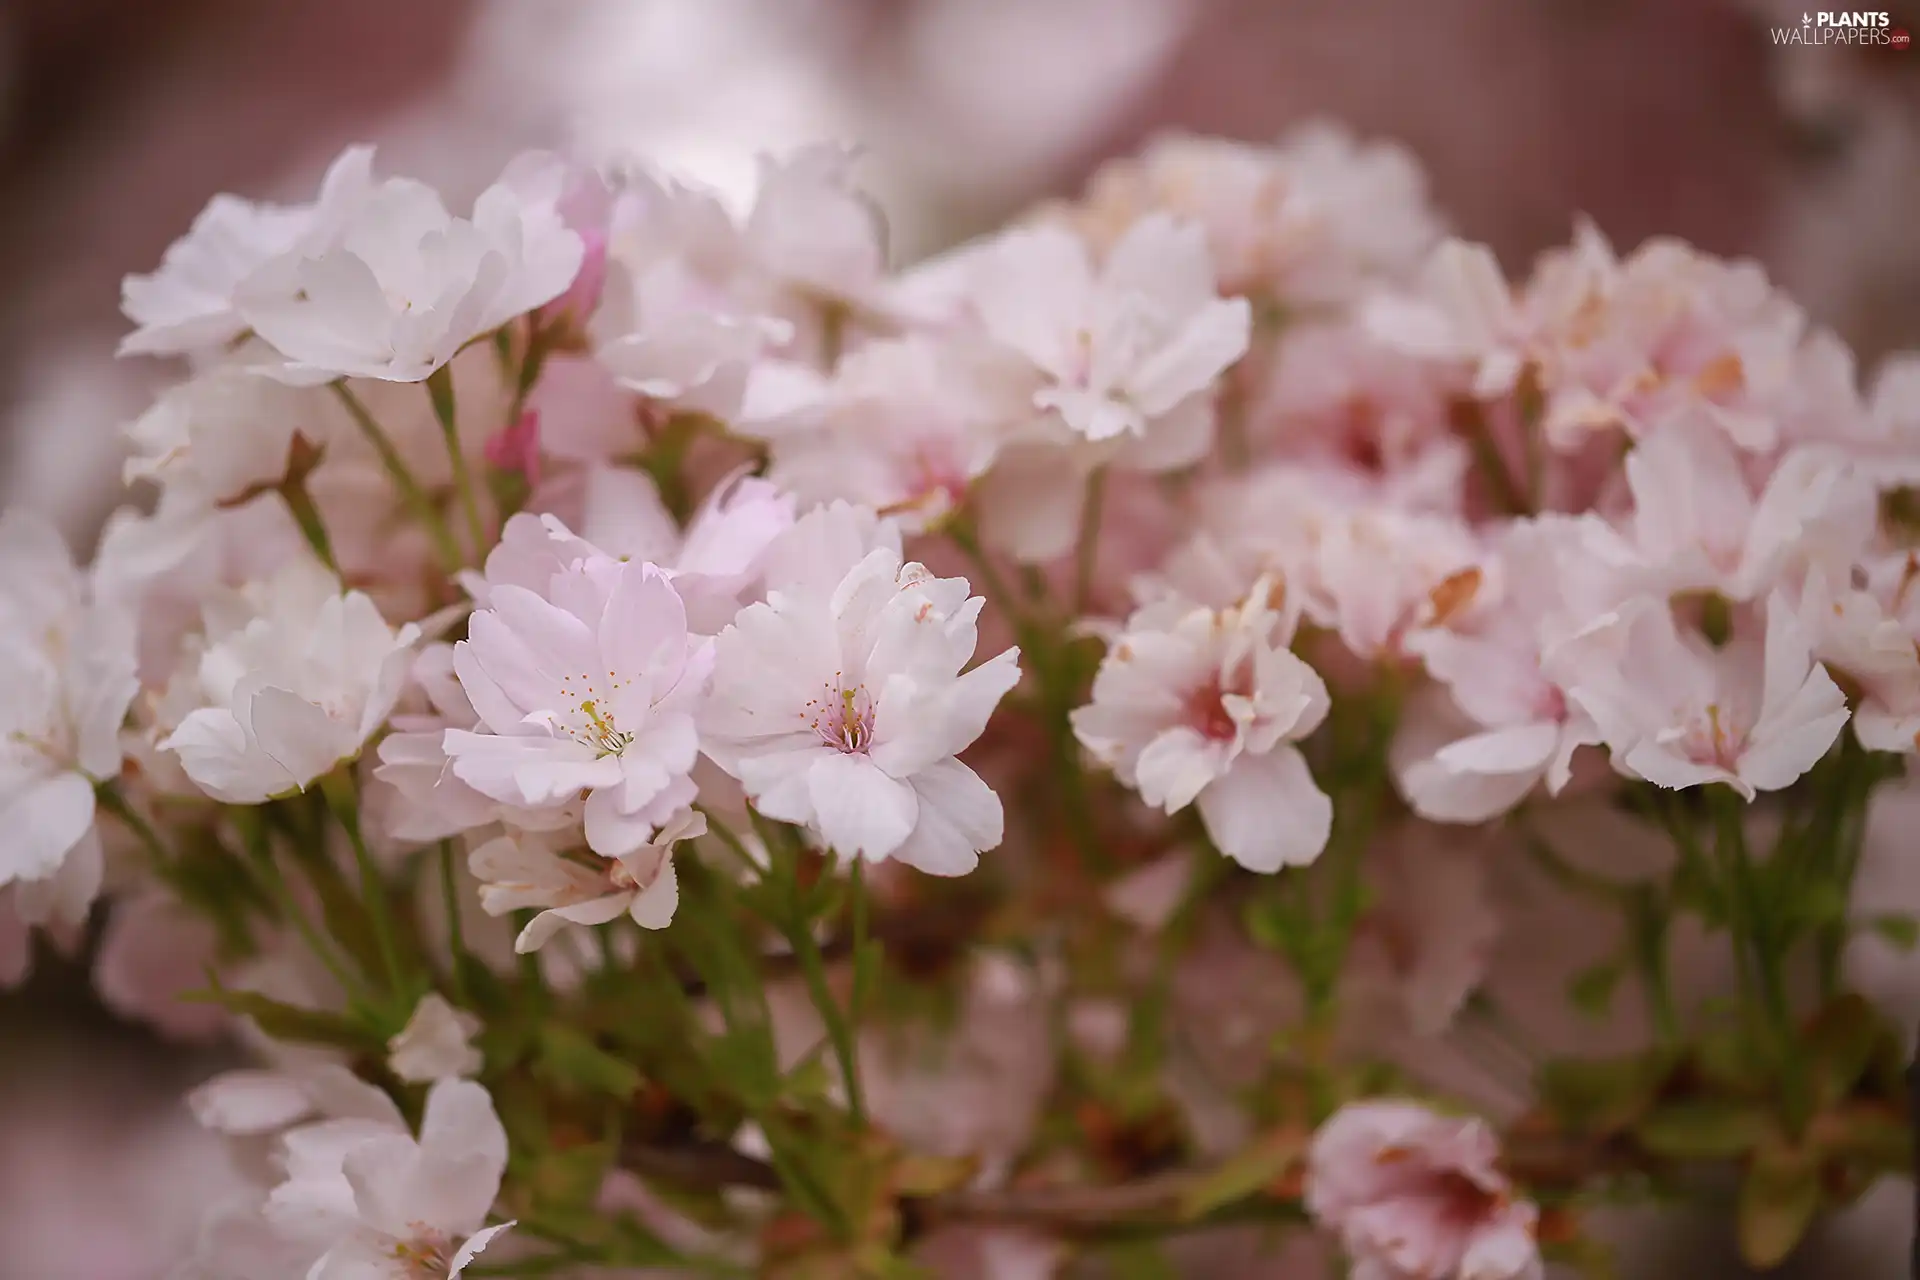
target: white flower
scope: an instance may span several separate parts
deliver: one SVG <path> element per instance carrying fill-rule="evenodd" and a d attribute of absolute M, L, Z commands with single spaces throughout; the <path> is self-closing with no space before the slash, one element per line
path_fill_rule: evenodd
<path fill-rule="evenodd" d="M 996 349 L 962 339 L 938 340 L 918 335 L 866 345 L 841 360 L 818 428 L 774 435 L 772 477 L 810 503 L 841 499 L 872 507 L 898 519 L 904 532 L 920 532 L 958 508 L 998 454 L 1007 424 L 1021 418 L 1019 371 Z"/>
<path fill-rule="evenodd" d="M 514 1224 L 483 1227 L 498 1191 L 508 1155 L 506 1135 L 485 1088 L 468 1080 L 441 1080 L 430 1089 L 418 1140 L 403 1133 L 383 1134 L 353 1143 L 339 1163 L 351 1196 L 350 1228 L 315 1264 L 307 1280 L 453 1280 L 501 1232 Z"/>
<path fill-rule="evenodd" d="M 392 711 L 401 691 L 418 627 L 390 628 L 370 599 L 358 591 L 345 592 L 314 560 L 295 560 L 258 587 L 239 618 L 221 619 L 219 605 L 209 606 L 208 643 L 195 673 L 202 705 L 185 716 L 159 748 L 176 754 L 189 777 L 206 793 L 227 803 L 250 804 L 304 788 L 356 754 Z"/>
<path fill-rule="evenodd" d="M 1315 730 L 1329 711 L 1329 692 L 1316 672 L 1288 649 L 1292 622 L 1275 610 L 1264 580 L 1243 603 L 1218 611 L 1169 599 L 1138 611 L 1109 651 L 1095 679 L 1091 702 L 1071 715 L 1079 742 L 1148 803 L 1173 814 L 1195 803 L 1214 844 L 1251 870 L 1267 872 L 1312 861 L 1324 847 L 1331 829 L 1332 803 L 1315 783 L 1295 742 Z"/>
<path fill-rule="evenodd" d="M 241 283 L 263 264 L 329 230 L 370 188 L 371 147 L 348 148 L 329 168 L 315 204 L 289 207 L 255 203 L 229 195 L 217 195 L 196 218 L 188 234 L 169 246 L 156 273 L 128 276 L 122 282 L 122 310 L 139 327 L 122 341 L 119 353 L 171 355 L 213 351 L 241 337 L 249 326 L 235 308 L 235 293 Z"/>
<path fill-rule="evenodd" d="M 1619 770 L 1671 789 L 1724 782 L 1750 800 L 1756 792 L 1786 788 L 1824 755 L 1849 717 L 1845 696 L 1820 664 L 1813 662 L 1804 629 L 1786 601 L 1777 594 L 1766 602 L 1764 640 L 1740 629 L 1725 646 L 1715 651 L 1699 635 L 1680 633 L 1665 602 L 1646 600 L 1615 625 L 1626 629 L 1618 649 L 1598 651 L 1584 643 L 1567 646 L 1556 674 L 1571 701 L 1592 717 Z"/>
<path fill-rule="evenodd" d="M 1589 555 L 1616 566 L 1622 595 L 1661 595 L 1708 589 L 1736 602 L 1764 598 L 1798 562 L 1813 559 L 1845 564 L 1867 545 L 1875 523 L 1875 494 L 1842 457 L 1819 447 L 1798 448 L 1782 456 L 1757 496 L 1748 478 L 1745 460 L 1725 434 L 1691 423 L 1662 428 L 1641 440 L 1627 457 L 1624 468 L 1635 506 L 1626 532 L 1617 536 L 1594 524 Z"/>
<path fill-rule="evenodd" d="M 1846 676 L 1861 693 L 1851 724 L 1856 738 L 1868 749 L 1909 753 L 1920 749 L 1920 648 L 1915 645 L 1920 630 L 1920 593 L 1912 589 L 1920 575 L 1920 556 L 1910 553 L 1877 557 L 1855 569 L 1855 585 L 1839 585 L 1821 566 L 1807 574 L 1799 608 L 1817 657 Z"/>
<path fill-rule="evenodd" d="M 278 1133 L 305 1122 L 323 1124 L 346 1121 L 364 1125 L 368 1133 L 405 1130 L 402 1116 L 389 1096 L 339 1064 L 328 1063 L 287 1071 L 241 1069 L 219 1073 L 188 1093 L 186 1101 L 198 1122 L 209 1130 L 236 1137 Z"/>
<path fill-rule="evenodd" d="M 1094 442 L 1164 436 L 1192 444 L 1188 457 L 1167 460 L 1167 465 L 1187 462 L 1204 451 L 1211 436 L 1213 408 L 1205 394 L 1219 374 L 1246 352 L 1250 334 L 1250 309 L 1245 299 L 1219 299 L 1203 232 L 1156 215 L 1138 222 L 1097 269 L 1085 244 L 1067 230 L 1050 226 L 1010 233 L 977 261 L 973 291 L 974 306 L 989 336 L 1027 358 L 1042 382 L 1031 398 L 1035 408 L 1056 413 L 1073 435 Z"/>
<path fill-rule="evenodd" d="M 469 1012 L 457 1009 L 438 993 L 431 992 L 422 997 L 405 1027 L 388 1041 L 388 1066 L 400 1080 L 417 1083 L 475 1075 L 484 1063 L 483 1054 L 469 1042 L 482 1026 L 481 1020 Z"/>
<path fill-rule="evenodd" d="M 624 855 L 605 858 L 590 853 L 574 859 L 552 849 L 551 842 L 532 835 L 501 836 L 474 850 L 468 866 L 480 881 L 482 908 L 494 916 L 525 908 L 540 908 L 540 913 L 521 931 L 514 948 L 521 954 L 537 950 L 566 924 L 588 926 L 604 924 L 626 914 L 645 929 L 662 929 L 670 923 L 678 904 L 678 887 L 671 856 L 673 844 L 705 833 L 707 820 L 698 812 L 684 811 L 665 823 L 653 840 Z"/>
<path fill-rule="evenodd" d="M 292 383 L 324 382 L 343 375 L 402 382 L 419 382 L 450 361 L 466 343 L 555 298 L 568 288 L 580 268 L 585 246 L 557 212 L 558 184 L 548 191 L 504 179 L 478 197 L 470 220 L 451 216 L 431 187 L 406 179 L 385 179 L 319 243 L 302 245 L 260 266 L 239 289 L 237 308 L 244 322 L 284 358 L 285 364 L 261 369 Z"/>
<path fill-rule="evenodd" d="M 81 919 L 98 888 L 103 867 L 95 824 L 95 786 L 119 775 L 122 757 L 120 731 L 135 693 L 136 632 L 129 615 L 94 601 L 86 578 L 76 569 L 58 532 L 36 518 L 15 511 L 0 519 L 0 833 L 0 887 L 18 885 L 14 906 L 27 921 Z"/>
<path fill-rule="evenodd" d="M 257 488 L 277 485 L 287 476 L 296 435 L 314 449 L 324 448 L 333 436 L 340 412 L 337 405 L 309 390 L 286 387 L 238 366 L 224 365 L 170 389 L 126 431 L 137 451 L 125 465 L 125 480 L 151 479 L 170 486 L 184 486 L 205 503 L 228 503 Z"/>
<path fill-rule="evenodd" d="M 1401 792 L 1420 816 L 1434 822 L 1483 822 L 1514 806 L 1544 779 L 1549 794 L 1558 794 L 1569 782 L 1576 748 L 1599 741 L 1594 726 L 1542 669 L 1542 651 L 1562 634 L 1589 623 L 1594 602 L 1579 599 L 1577 569 L 1586 550 L 1580 539 L 1590 519 L 1546 516 L 1507 525 L 1498 539 L 1495 588 L 1481 593 L 1455 625 L 1414 632 L 1405 644 L 1446 692 L 1441 697 L 1415 697 L 1402 717 L 1390 757 Z"/>
<path fill-rule="evenodd" d="M 413 664 L 412 679 L 430 704 L 430 709 L 393 714 L 390 732 L 380 741 L 375 777 L 390 790 L 382 807 L 385 829 L 396 839 L 427 843 L 460 834 L 501 818 L 503 805 L 468 786 L 454 775 L 443 743 L 447 729 L 473 730 L 479 721 L 454 671 L 453 645 L 437 644 L 424 647 Z"/>
<path fill-rule="evenodd" d="M 666 507 L 652 478 L 642 471 L 620 467 L 590 466 L 569 486 L 568 500 L 561 500 L 557 486 L 546 492 L 556 506 L 578 513 L 579 536 L 557 516 L 521 512 L 508 520 L 500 540 L 487 557 L 483 575 L 463 575 L 463 585 L 483 608 L 494 586 L 513 584 L 541 592 L 554 574 L 582 560 L 598 556 L 651 563 L 670 579 L 687 612 L 690 631 L 711 636 L 733 619 L 743 595 L 757 582 L 766 550 L 794 520 L 794 498 L 766 481 L 739 473 L 719 483 L 682 531 Z"/>
<path fill-rule="evenodd" d="M 1002 839 L 1003 816 L 998 796 L 955 755 L 979 736 L 999 699 L 1018 681 L 1017 650 L 1011 648 L 962 675 L 976 645 L 976 620 L 984 600 L 970 596 L 964 578 L 935 579 L 919 564 L 902 564 L 895 531 L 853 508 L 839 503 L 804 516 L 770 554 L 767 601 L 750 606 L 716 640 L 714 688 L 702 722 L 702 749 L 741 783 L 759 811 L 777 820 L 808 826 L 841 854 L 877 860 L 893 857 L 933 874 L 962 875 Z"/>
<path fill-rule="evenodd" d="M 858 305 L 871 299 L 883 285 L 886 268 L 885 221 L 873 201 L 853 185 L 851 169 L 857 154 L 850 148 L 830 144 L 804 147 L 782 158 L 762 156 L 758 162 L 758 185 L 754 205 L 742 228 L 743 244 L 756 268 L 806 310 L 816 309 L 821 301 Z"/>
<path fill-rule="evenodd" d="M 1408 274 L 1435 239 L 1441 222 L 1429 202 L 1419 165 L 1405 149 L 1391 143 L 1362 143 L 1337 125 L 1317 121 L 1295 129 L 1276 146 L 1176 135 L 1153 139 L 1139 156 L 1105 166 L 1092 180 L 1086 209 L 1093 220 L 1123 218 L 1130 224 L 1146 207 L 1161 209 L 1204 226 L 1225 289 L 1265 294 L 1290 307 L 1335 306 L 1349 303 L 1378 281 Z"/>
<path fill-rule="evenodd" d="M 689 773 L 699 752 L 693 713 L 712 662 L 709 644 L 689 634 L 683 605 L 665 574 L 655 566 L 592 555 L 552 572 L 542 592 L 511 584 L 494 587 L 454 653 L 455 670 L 480 720 L 476 731 L 448 729 L 444 745 L 456 778 L 501 803 L 539 809 L 568 805 L 584 792 L 586 837 L 593 850 L 610 857 L 642 848 L 695 794 Z"/>

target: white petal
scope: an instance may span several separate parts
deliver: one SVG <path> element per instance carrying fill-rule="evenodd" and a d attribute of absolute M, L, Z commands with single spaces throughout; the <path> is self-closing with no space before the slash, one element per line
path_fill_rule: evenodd
<path fill-rule="evenodd" d="M 808 793 L 821 836 L 841 855 L 881 859 L 893 854 L 913 831 L 919 813 L 914 788 L 887 775 L 865 755 L 830 752 L 816 760 L 807 773 Z"/>
<path fill-rule="evenodd" d="M 311 1113 L 313 1104 L 306 1090 L 296 1078 L 280 1072 L 253 1070 L 234 1070 L 213 1077 L 188 1094 L 186 1102 L 201 1126 L 223 1133 L 239 1135 L 273 1132 L 284 1128 Z"/>
<path fill-rule="evenodd" d="M 1303 755 L 1294 747 L 1281 747 L 1263 756 L 1241 756 L 1229 771 L 1201 792 L 1196 804 L 1210 836 L 1219 849 L 1250 870 L 1271 874 L 1282 867 L 1304 865 L 1318 857 L 1331 834 L 1332 802 L 1314 781 Z"/>
<path fill-rule="evenodd" d="M 677 876 L 670 855 L 651 885 L 633 897 L 628 913 L 640 927 L 655 930 L 665 928 L 671 923 L 678 906 Z"/>
<path fill-rule="evenodd" d="M 957 760 L 948 759 L 914 775 L 912 784 L 918 800 L 918 819 L 910 836 L 893 852 L 896 859 L 931 875 L 954 876 L 969 873 L 978 863 L 978 854 L 998 846 L 1004 834 L 1004 814 L 1000 798 L 977 774 Z"/>
<path fill-rule="evenodd" d="M 494 1237 L 516 1225 L 516 1221 L 510 1221 L 499 1225 L 482 1229 L 471 1236 L 461 1245 L 451 1260 L 447 1280 L 454 1280 L 462 1274 L 466 1266 L 485 1249 Z"/>
<path fill-rule="evenodd" d="M 96 808 L 92 783 L 77 773 L 70 772 L 28 783 L 24 789 L 0 802 L 0 885 L 19 880 L 43 880 L 49 878 L 92 827 Z"/>

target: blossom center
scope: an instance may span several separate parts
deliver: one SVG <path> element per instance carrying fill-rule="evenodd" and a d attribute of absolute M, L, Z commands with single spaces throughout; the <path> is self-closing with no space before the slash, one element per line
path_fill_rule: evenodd
<path fill-rule="evenodd" d="M 1230 675 L 1217 677 L 1193 690 L 1187 697 L 1185 707 L 1185 723 L 1209 741 L 1232 742 L 1240 731 L 1240 725 L 1225 705 L 1225 698 L 1230 695 L 1251 696 L 1250 672 L 1242 670 Z"/>
<path fill-rule="evenodd" d="M 846 754 L 864 754 L 870 749 L 873 739 L 874 703 L 863 683 L 849 689 L 844 687 L 842 673 L 836 672 L 834 679 L 826 684 L 821 696 L 809 699 L 804 706 L 802 713 L 810 728 L 822 743 Z"/>
<path fill-rule="evenodd" d="M 632 682 L 616 678 L 614 672 L 607 672 L 604 683 L 597 683 L 593 675 L 564 676 L 561 685 L 564 700 L 574 704 L 572 712 L 559 727 L 574 740 L 595 750 L 598 757 L 618 756 L 635 740 L 635 733 L 620 727 L 610 703 L 612 696 Z"/>
<path fill-rule="evenodd" d="M 451 1242 L 443 1232 L 421 1223 L 409 1223 L 410 1229 L 415 1233 L 410 1239 L 395 1241 L 391 1255 L 402 1267 L 402 1275 L 408 1280 L 444 1280 L 451 1268 L 453 1251 Z"/>
<path fill-rule="evenodd" d="M 1708 705 L 1701 714 L 1690 719 L 1683 741 L 1683 748 L 1687 756 L 1697 763 L 1708 764 L 1733 771 L 1748 733 L 1743 718 L 1736 709 L 1714 703 Z"/>

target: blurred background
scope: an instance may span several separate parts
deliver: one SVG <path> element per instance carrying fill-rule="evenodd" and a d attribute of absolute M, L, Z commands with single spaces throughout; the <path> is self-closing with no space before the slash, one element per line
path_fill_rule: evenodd
<path fill-rule="evenodd" d="M 1799 6 L 1755 0 L 798 0 L 0 0 L 0 506 L 28 505 L 52 515 L 83 549 L 116 497 L 121 428 L 165 371 L 115 359 L 120 276 L 150 269 L 214 191 L 305 199 L 326 162 L 348 141 L 378 142 L 382 169 L 421 175 L 457 201 L 479 191 L 519 149 L 563 145 L 600 158 L 635 152 L 730 191 L 750 183 L 754 154 L 831 138 L 864 145 L 866 178 L 891 213 L 893 256 L 902 263 L 992 225 L 1036 199 L 1071 192 L 1098 163 L 1170 128 L 1260 141 L 1321 116 L 1410 148 L 1458 233 L 1491 243 L 1514 271 L 1588 215 L 1623 249 L 1653 234 L 1677 235 L 1718 254 L 1750 256 L 1869 361 L 1920 341 L 1920 50 L 1777 47 L 1768 28 L 1798 23 Z M 79 962 L 40 955 L 32 981 L 0 1003 L 0 1280 L 158 1280 L 225 1176 L 219 1152 L 193 1129 L 178 1093 L 218 1058 L 126 1025 L 96 1005 Z M 1902 1276 L 1908 1193 L 1889 1187 L 1807 1249 L 1797 1275 Z M 1712 1229 L 1651 1217 L 1618 1223 L 1629 1275 L 1738 1275 Z M 1883 994 L 1920 1016 L 1920 979 L 1894 971 Z M 1920 0 L 1889 0 L 1894 26 L 1920 30 Z M 1886 873 L 1884 892 L 1920 908 L 1920 887 Z M 1903 851 L 1894 833 L 1880 843 L 1882 862 Z"/>

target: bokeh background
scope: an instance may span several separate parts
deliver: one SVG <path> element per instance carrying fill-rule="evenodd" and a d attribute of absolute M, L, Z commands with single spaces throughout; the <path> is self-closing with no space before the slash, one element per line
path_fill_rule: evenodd
<path fill-rule="evenodd" d="M 1033 200 L 1072 191 L 1098 163 L 1170 128 L 1262 141 L 1315 117 L 1408 146 L 1458 233 L 1491 243 L 1515 271 L 1587 215 L 1622 248 L 1655 234 L 1680 236 L 1718 254 L 1750 256 L 1868 359 L 1920 343 L 1920 53 L 1775 46 L 1768 27 L 1799 22 L 1799 6 L 1764 0 L 600 0 L 0 0 L 0 502 L 48 512 L 83 550 L 116 498 L 120 434 L 163 371 L 114 359 L 119 277 L 150 268 L 213 191 L 301 198 L 344 143 L 378 142 L 384 169 L 418 173 L 458 200 L 480 190 L 516 150 L 561 145 L 601 158 L 636 152 L 728 190 L 750 182 L 754 155 L 829 138 L 862 143 L 866 178 L 890 211 L 893 255 L 904 262 L 990 226 Z M 85 952 L 73 960 L 42 954 L 24 991 L 0 998 L 0 1280 L 160 1280 L 187 1244 L 196 1214 L 227 1177 L 219 1150 L 186 1117 L 179 1092 L 223 1056 L 121 1022 L 91 994 Z M 1903 1276 L 1911 1190 L 1888 1186 L 1808 1245 L 1793 1274 L 1871 1280 Z M 1643 1213 L 1614 1223 L 1629 1277 L 1738 1276 L 1714 1222 Z M 1909 796 L 1879 814 L 1865 887 L 1884 909 L 1920 909 Z M 1501 956 L 1514 964 L 1588 926 L 1540 902 L 1514 904 Z M 1920 979 L 1909 966 L 1869 955 L 1859 977 L 1911 1020 L 1920 1016 Z M 1920 32 L 1917 0 L 1886 0 L 1896 25 Z"/>

